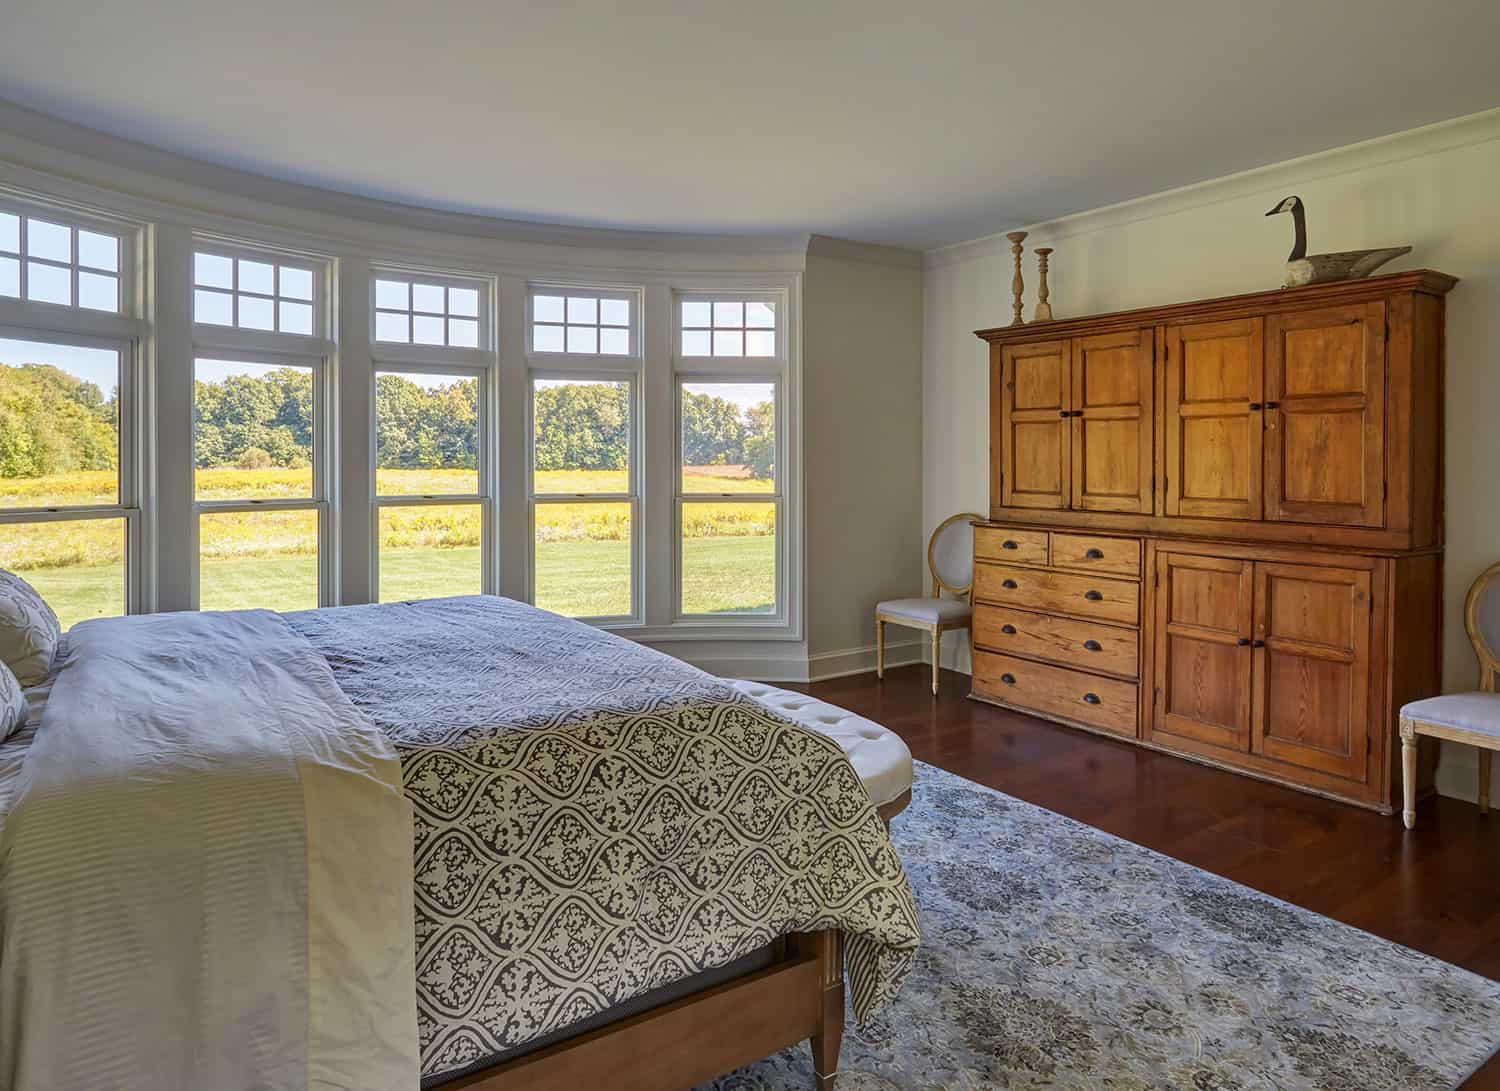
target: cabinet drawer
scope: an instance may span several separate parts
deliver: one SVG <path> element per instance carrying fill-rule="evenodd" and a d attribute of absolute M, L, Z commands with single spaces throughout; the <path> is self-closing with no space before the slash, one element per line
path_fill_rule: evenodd
<path fill-rule="evenodd" d="M 990 527 L 976 527 L 974 541 L 975 557 L 982 559 L 1044 565 L 1048 564 L 1048 532 Z"/>
<path fill-rule="evenodd" d="M 1132 625 L 1138 622 L 1140 588 L 1136 582 L 1081 574 L 1031 569 L 991 563 L 976 564 L 974 591 L 976 599 L 998 605 L 1010 606 L 1041 613 L 1064 613 L 1081 617 Z"/>
<path fill-rule="evenodd" d="M 1139 578 L 1141 568 L 1141 544 L 1138 540 L 1052 532 L 1051 538 L 1051 564 L 1058 567 L 1102 572 Z"/>
<path fill-rule="evenodd" d="M 1073 670 L 976 650 L 973 659 L 973 686 L 976 694 L 1044 714 L 1066 718 L 1130 737 L 1136 736 L 1138 686 L 1132 683 L 1109 679 Z"/>
<path fill-rule="evenodd" d="M 1047 615 L 978 603 L 973 616 L 973 637 L 976 644 L 995 651 L 1040 658 L 1066 665 L 1131 677 L 1138 676 L 1139 630 L 1118 628 L 1097 623 Z"/>

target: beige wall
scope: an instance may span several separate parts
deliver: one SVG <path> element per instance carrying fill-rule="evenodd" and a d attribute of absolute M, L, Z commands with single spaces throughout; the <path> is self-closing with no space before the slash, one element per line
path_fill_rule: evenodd
<path fill-rule="evenodd" d="M 920 595 L 922 566 L 913 561 L 922 549 L 922 272 L 918 254 L 813 238 L 808 252 L 803 291 L 803 446 L 805 489 L 807 631 L 810 674 L 818 677 L 873 668 L 873 607 L 879 599 Z M 895 660 L 913 660 L 919 651 L 913 633 L 892 632 Z"/>
<path fill-rule="evenodd" d="M 1474 575 L 1500 555 L 1500 240 L 1500 110 L 1033 227 L 1025 260 L 1028 314 L 1035 298 L 1035 245 L 1052 245 L 1052 303 L 1062 317 L 1258 290 L 1276 286 L 1291 239 L 1290 217 L 1263 218 L 1279 198 L 1296 192 L 1306 205 L 1311 253 L 1410 243 L 1415 252 L 1387 270 L 1429 267 L 1463 278 L 1448 298 L 1446 493 L 1445 690 L 1473 688 L 1476 666 L 1460 619 L 1463 596 Z M 986 354 L 973 329 L 1009 323 L 1010 259 L 1004 239 L 986 239 L 928 254 L 925 281 L 923 412 L 923 524 L 929 528 L 948 511 L 987 506 Z M 1450 747 L 1439 771 L 1440 791 L 1473 798 L 1475 764 L 1471 750 Z M 958 667 L 968 669 L 963 647 L 949 647 Z"/>

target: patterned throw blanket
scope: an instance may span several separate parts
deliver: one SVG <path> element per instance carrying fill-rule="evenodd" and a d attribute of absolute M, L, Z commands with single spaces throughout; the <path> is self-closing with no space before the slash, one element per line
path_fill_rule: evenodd
<path fill-rule="evenodd" d="M 725 965 L 790 932 L 839 927 L 846 933 L 847 967 L 855 1013 L 861 1020 L 892 997 L 911 965 L 919 940 L 916 911 L 899 858 L 861 784 L 837 743 L 785 721 L 704 672 L 631 642 L 507 599 L 468 597 L 355 607 L 286 615 L 328 661 L 342 690 L 397 744 L 408 798 L 414 803 L 418 1018 L 424 1080 L 459 1071 L 684 977 Z"/>

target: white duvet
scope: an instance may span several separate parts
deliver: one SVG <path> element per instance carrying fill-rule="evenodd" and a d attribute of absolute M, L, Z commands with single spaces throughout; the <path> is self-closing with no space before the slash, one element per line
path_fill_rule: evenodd
<path fill-rule="evenodd" d="M 87 622 L 71 630 L 55 686 L 0 825 L 0 1086 L 20 1091 L 93 1088 L 203 1091 L 219 1088 L 412 1089 L 418 1085 L 411 868 L 412 825 L 395 750 L 342 693 L 323 657 L 274 613 L 168 614 Z"/>

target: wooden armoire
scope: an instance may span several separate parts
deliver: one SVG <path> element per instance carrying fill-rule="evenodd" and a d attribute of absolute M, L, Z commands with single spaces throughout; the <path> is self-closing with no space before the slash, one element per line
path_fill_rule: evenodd
<path fill-rule="evenodd" d="M 975 528 L 973 697 L 1383 811 L 1393 810 L 1396 715 L 1402 703 L 1439 692 L 1443 519 L 1442 435 L 1445 295 L 1457 281 L 1438 272 L 1416 272 L 976 332 L 990 347 L 990 518 Z"/>

